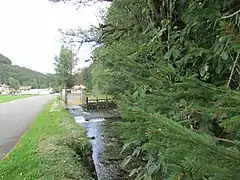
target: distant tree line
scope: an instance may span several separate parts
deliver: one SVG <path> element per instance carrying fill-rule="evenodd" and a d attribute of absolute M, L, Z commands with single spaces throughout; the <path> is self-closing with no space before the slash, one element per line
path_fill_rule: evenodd
<path fill-rule="evenodd" d="M 13 88 L 17 88 L 20 86 L 32 86 L 32 88 L 41 88 L 56 87 L 56 84 L 55 75 L 51 74 L 45 74 L 23 67 L 18 66 L 16 65 L 12 65 L 12 63 L 10 59 L 0 54 L 0 83 L 2 84 L 6 84 Z"/>

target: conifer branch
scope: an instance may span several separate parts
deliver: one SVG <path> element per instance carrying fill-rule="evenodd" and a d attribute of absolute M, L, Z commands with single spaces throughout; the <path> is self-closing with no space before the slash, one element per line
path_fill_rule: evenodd
<path fill-rule="evenodd" d="M 226 19 L 230 18 L 239 13 L 240 13 L 240 8 L 239 10 L 227 16 L 224 16 L 219 19 Z"/>
<path fill-rule="evenodd" d="M 226 139 L 220 138 L 215 138 L 220 141 L 236 144 L 239 144 L 240 142 L 238 141 L 234 141 Z"/>
<path fill-rule="evenodd" d="M 230 82 L 231 82 L 234 71 L 236 65 L 239 57 L 240 51 L 237 53 L 237 55 L 233 65 L 229 79 L 227 85 L 228 88 L 230 84 Z"/>

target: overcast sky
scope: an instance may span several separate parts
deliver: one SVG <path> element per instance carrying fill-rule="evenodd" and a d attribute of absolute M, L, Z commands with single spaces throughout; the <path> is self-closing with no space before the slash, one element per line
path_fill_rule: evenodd
<path fill-rule="evenodd" d="M 13 64 L 30 68 L 44 73 L 53 72 L 53 68 L 54 56 L 58 54 L 62 43 L 58 42 L 59 36 L 58 29 L 74 28 L 78 27 L 87 28 L 91 24 L 99 23 L 96 17 L 99 11 L 100 3 L 90 7 L 88 6 L 82 7 L 78 10 L 75 9 L 78 7 L 68 4 L 60 3 L 54 4 L 46 0 L 0 0 L 0 53 L 6 56 L 12 60 Z M 89 57 L 90 51 L 86 47 L 80 51 L 80 66 L 83 66 L 83 61 Z M 101 8 L 104 6 L 102 3 Z"/>

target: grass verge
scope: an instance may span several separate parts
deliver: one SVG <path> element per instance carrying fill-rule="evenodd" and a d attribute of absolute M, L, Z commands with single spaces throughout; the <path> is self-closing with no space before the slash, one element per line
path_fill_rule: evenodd
<path fill-rule="evenodd" d="M 0 95 L 0 103 L 8 102 L 11 101 L 24 98 L 29 97 L 33 96 L 31 95 L 20 95 L 18 96 L 14 95 L 16 96 L 12 95 Z"/>
<path fill-rule="evenodd" d="M 92 165 L 91 154 L 91 146 L 86 136 L 86 133 L 84 128 L 76 124 L 73 118 L 67 111 L 62 109 L 59 99 L 46 106 L 44 110 L 37 118 L 30 129 L 27 131 L 18 144 L 6 158 L 0 162 L 0 180 L 31 180 L 35 179 L 40 180 L 65 180 L 69 179 L 86 180 L 91 180 L 95 175 L 94 169 Z"/>

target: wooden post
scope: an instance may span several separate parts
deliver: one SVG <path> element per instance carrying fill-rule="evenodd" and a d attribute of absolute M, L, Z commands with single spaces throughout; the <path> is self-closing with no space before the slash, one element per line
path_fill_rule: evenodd
<path fill-rule="evenodd" d="M 65 103 L 68 104 L 68 95 L 69 93 L 66 89 L 65 91 Z"/>
<path fill-rule="evenodd" d="M 86 103 L 85 101 L 87 110 L 89 110 L 89 104 L 88 106 L 89 100 L 88 102 L 88 97 L 86 97 Z"/>
<path fill-rule="evenodd" d="M 62 89 L 61 92 L 61 100 L 63 100 L 67 105 L 67 94 L 66 89 Z"/>
<path fill-rule="evenodd" d="M 106 94 L 106 103 L 105 104 L 107 110 L 108 108 L 108 99 Z"/>
<path fill-rule="evenodd" d="M 83 99 L 82 104 L 86 104 L 86 93 L 87 95 L 86 90 L 83 89 L 82 92 L 82 101 Z"/>
<path fill-rule="evenodd" d="M 61 88 L 60 95 L 60 100 L 62 100 L 62 90 Z M 0 93 L 1 95 L 1 91 Z"/>
<path fill-rule="evenodd" d="M 99 108 L 99 102 L 98 98 L 96 99 L 97 105 L 97 111 Z"/>
<path fill-rule="evenodd" d="M 80 103 L 83 104 L 83 92 L 81 88 L 80 91 Z"/>

